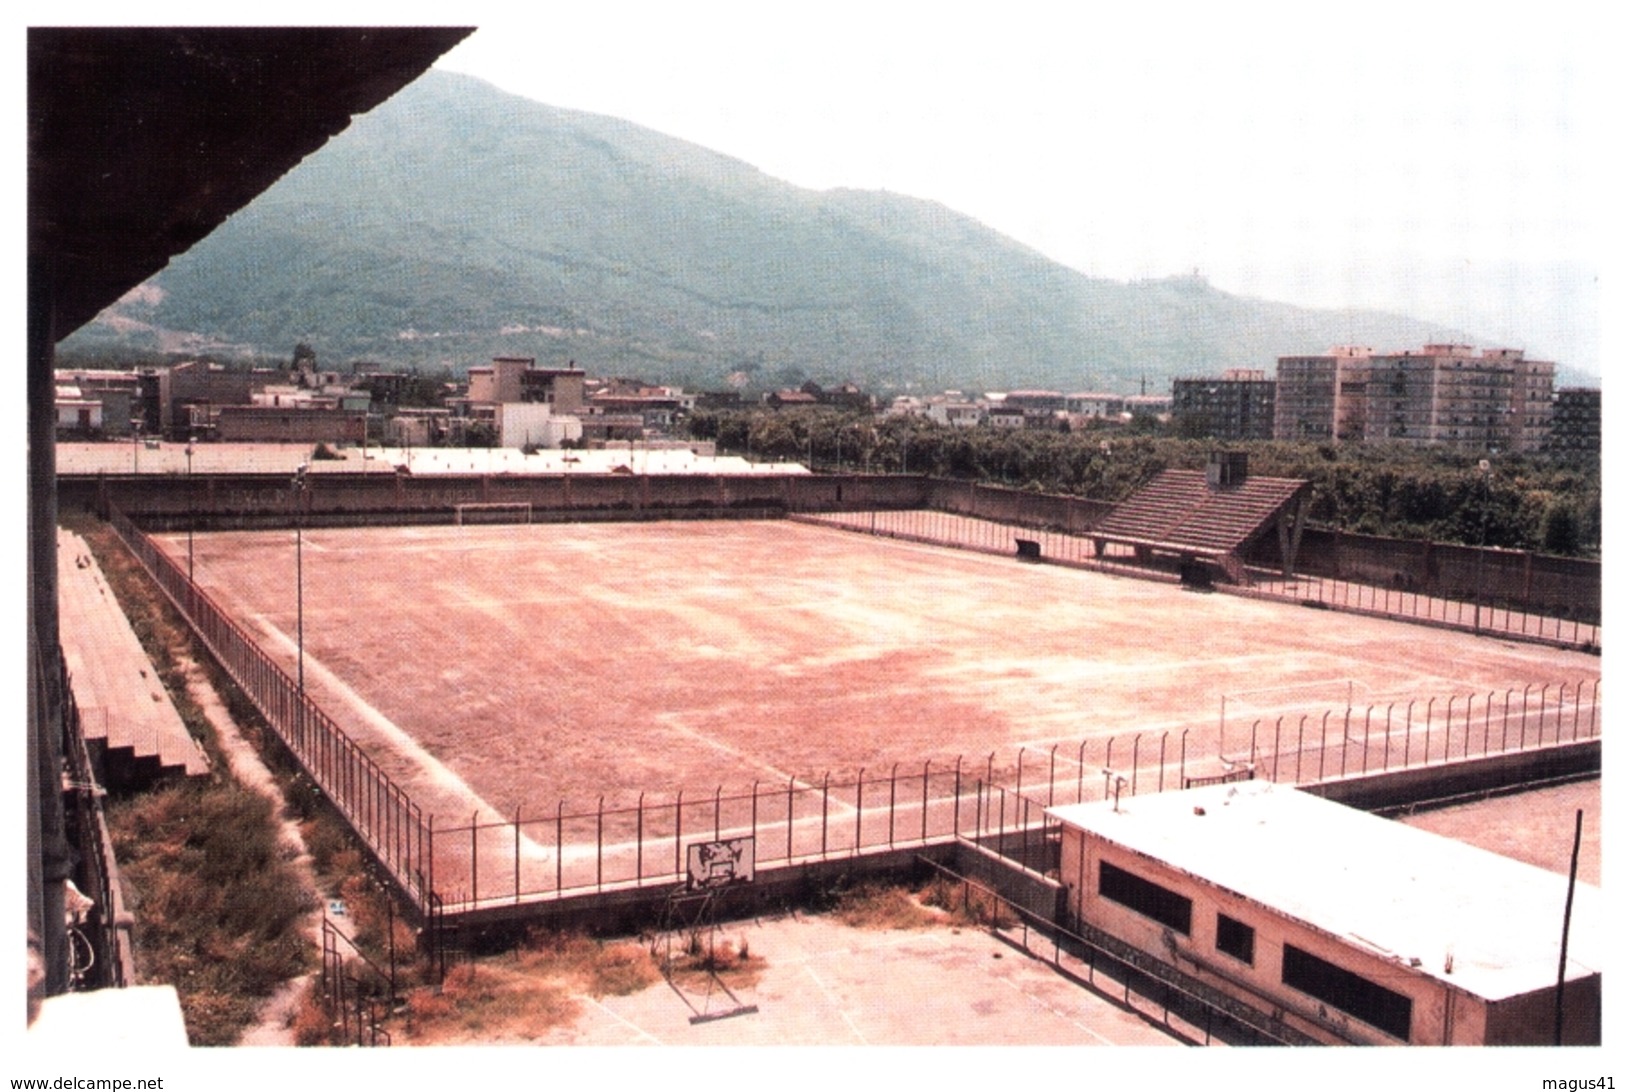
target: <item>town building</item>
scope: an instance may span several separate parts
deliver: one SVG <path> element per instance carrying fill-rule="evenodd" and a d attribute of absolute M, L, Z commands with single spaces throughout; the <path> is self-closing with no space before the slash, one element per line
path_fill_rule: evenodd
<path fill-rule="evenodd" d="M 495 357 L 491 365 L 478 365 L 469 367 L 467 402 L 474 404 L 494 405 L 503 403 L 536 402 L 548 404 L 556 414 L 578 414 L 584 407 L 585 371 L 575 367 L 573 360 L 566 368 L 537 368 L 534 357 Z"/>
<path fill-rule="evenodd" d="M 208 423 L 208 429 L 213 438 L 223 442 L 256 442 L 362 444 L 366 437 L 366 413 L 330 407 L 247 405 L 226 405 L 214 408 Z"/>
<path fill-rule="evenodd" d="M 1347 441 L 1358 442 L 1364 438 L 1366 398 L 1371 348 L 1340 345 L 1324 355 L 1280 357 L 1277 364 L 1274 435 L 1276 439 L 1334 443 Z"/>
<path fill-rule="evenodd" d="M 1182 435 L 1231 441 L 1269 439 L 1275 434 L 1276 382 L 1266 378 L 1262 369 L 1228 369 L 1220 377 L 1174 379 L 1172 386 L 1171 414 L 1175 427 Z"/>
<path fill-rule="evenodd" d="M 54 374 L 56 392 L 57 430 L 60 435 L 84 438 L 126 436 L 131 433 L 135 416 L 140 410 L 140 378 L 135 371 L 107 369 L 59 369 Z"/>
<path fill-rule="evenodd" d="M 1569 452 L 1599 453 L 1601 449 L 1601 392 L 1599 388 L 1565 388 L 1555 391 L 1550 428 L 1545 450 L 1558 453 Z"/>
<path fill-rule="evenodd" d="M 1560 954 L 1564 944 L 1563 1043 L 1599 1044 L 1603 913 L 1601 891 L 1583 883 L 1575 887 L 1571 919 L 1564 921 L 1568 877 L 1260 779 L 1124 798 L 1109 784 L 1107 800 L 1050 809 L 1061 826 L 1061 868 L 1070 924 L 1087 934 L 1103 935 L 1235 999 L 1314 1040 L 1332 1044 L 1494 1045 L 1552 1043 L 1557 1013 Z"/>
<path fill-rule="evenodd" d="M 1106 393 L 1090 392 L 1078 392 L 1065 396 L 1065 412 L 1072 419 L 1120 419 L 1125 412 L 1125 400 L 1123 396 Z"/>
<path fill-rule="evenodd" d="M 1490 349 L 1475 353 L 1472 346 L 1440 343 L 1397 353 L 1377 354 L 1368 349 L 1340 348 L 1322 356 L 1278 358 L 1275 437 L 1281 439 L 1339 442 L 1385 442 L 1442 447 L 1469 452 L 1544 450 L 1552 422 L 1554 364 L 1526 359 L 1521 349 Z"/>

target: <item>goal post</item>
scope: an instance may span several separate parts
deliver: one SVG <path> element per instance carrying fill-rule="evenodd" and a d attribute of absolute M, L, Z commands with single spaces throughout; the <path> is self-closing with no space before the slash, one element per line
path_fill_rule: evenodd
<path fill-rule="evenodd" d="M 509 502 L 467 502 L 453 505 L 455 525 L 521 523 L 528 524 L 532 522 L 533 508 L 530 502 L 513 501 Z"/>

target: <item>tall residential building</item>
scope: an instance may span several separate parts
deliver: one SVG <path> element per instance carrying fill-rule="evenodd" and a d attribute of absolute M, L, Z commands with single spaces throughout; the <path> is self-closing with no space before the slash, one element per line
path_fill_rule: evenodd
<path fill-rule="evenodd" d="M 1470 345 L 1434 344 L 1389 355 L 1344 347 L 1322 357 L 1279 357 L 1276 438 L 1403 443 L 1419 446 L 1440 446 L 1466 451 L 1538 451 L 1544 447 L 1551 424 L 1553 363 L 1526 359 L 1521 349 L 1490 349 L 1475 354 Z"/>
<path fill-rule="evenodd" d="M 1369 376 L 1368 359 L 1373 351 L 1367 347 L 1339 346 L 1324 355 L 1278 357 L 1274 436 L 1279 439 L 1333 442 L 1362 440 L 1365 428 L 1366 386 Z"/>
<path fill-rule="evenodd" d="M 1276 410 L 1276 381 L 1267 379 L 1261 369 L 1229 369 L 1218 378 L 1190 378 L 1173 380 L 1171 411 L 1176 429 L 1185 435 L 1230 440 L 1270 439 L 1274 434 Z"/>
<path fill-rule="evenodd" d="M 1551 424 L 1547 439 L 1546 450 L 1554 452 L 1585 452 L 1596 453 L 1601 450 L 1601 391 L 1597 388 L 1566 388 L 1555 391 Z"/>

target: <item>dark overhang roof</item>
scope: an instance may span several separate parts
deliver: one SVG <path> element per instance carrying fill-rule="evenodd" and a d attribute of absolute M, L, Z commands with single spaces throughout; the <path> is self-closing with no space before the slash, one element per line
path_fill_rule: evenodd
<path fill-rule="evenodd" d="M 70 28 L 31 28 L 28 33 L 29 250 L 31 291 L 49 293 L 57 338 L 65 337 L 186 250 L 351 122 L 416 78 L 473 28 Z"/>

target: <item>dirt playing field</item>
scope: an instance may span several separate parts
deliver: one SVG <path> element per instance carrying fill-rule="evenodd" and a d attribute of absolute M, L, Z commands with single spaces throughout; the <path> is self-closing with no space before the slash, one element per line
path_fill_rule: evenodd
<path fill-rule="evenodd" d="M 397 752 L 413 795 L 443 816 L 542 814 L 564 797 L 574 804 L 774 781 L 964 756 L 1008 762 L 1081 740 L 1189 730 L 1191 754 L 1216 754 L 1222 717 L 1234 734 L 1256 717 L 1475 692 L 1596 678 L 1595 656 L 908 543 L 783 521 L 306 530 L 302 535 L 304 660 L 308 689 L 367 747 Z M 196 535 L 197 580 L 295 671 L 298 627 L 295 534 L 285 531 Z M 185 536 L 160 539 L 171 555 L 185 560 Z"/>

